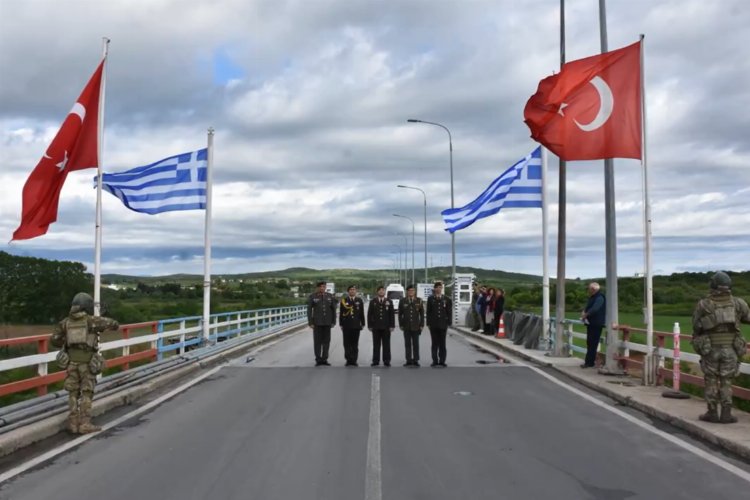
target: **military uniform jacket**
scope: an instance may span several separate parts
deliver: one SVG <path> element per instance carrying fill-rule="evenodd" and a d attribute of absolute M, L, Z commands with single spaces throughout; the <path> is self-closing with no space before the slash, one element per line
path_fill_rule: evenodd
<path fill-rule="evenodd" d="M 370 301 L 367 317 L 367 327 L 374 330 L 381 330 L 395 328 L 395 313 L 392 301 L 386 298 L 381 299 L 378 297 Z"/>
<path fill-rule="evenodd" d="M 402 299 L 399 303 L 398 313 L 399 319 L 399 324 L 402 330 L 407 331 L 420 331 L 424 328 L 425 318 L 424 304 L 421 299 L 416 297 L 412 299 L 406 298 Z"/>
<path fill-rule="evenodd" d="M 429 296 L 427 303 L 426 318 L 427 326 L 434 328 L 445 329 L 452 324 L 452 301 L 444 295 L 441 295 L 439 299 L 435 296 Z"/>
<path fill-rule="evenodd" d="M 348 296 L 341 298 L 339 306 L 339 323 L 342 329 L 359 330 L 363 329 L 366 325 L 364 309 L 364 304 L 361 298 L 357 297 L 353 299 Z"/>
<path fill-rule="evenodd" d="M 697 304 L 693 316 L 693 331 L 694 335 L 708 334 L 716 345 L 730 345 L 736 336 L 742 337 L 740 327 L 740 323 L 750 323 L 750 309 L 744 300 L 732 296 L 730 292 L 717 291 L 712 293 Z"/>
<path fill-rule="evenodd" d="M 71 362 L 82 363 L 86 363 L 92 358 L 94 353 L 98 350 L 98 346 L 100 334 L 106 330 L 117 330 L 119 326 L 118 322 L 110 318 L 89 315 L 82 311 L 73 310 L 70 315 L 58 323 L 51 337 L 51 346 L 66 349 L 70 358 Z M 92 336 L 90 340 L 91 345 L 81 345 L 71 346 L 67 345 L 67 327 L 69 322 L 85 320 L 87 324 L 88 334 Z"/>
<path fill-rule="evenodd" d="M 308 324 L 319 326 L 334 326 L 336 323 L 336 301 L 332 294 L 326 292 L 322 293 L 316 292 L 308 297 L 307 312 Z"/>

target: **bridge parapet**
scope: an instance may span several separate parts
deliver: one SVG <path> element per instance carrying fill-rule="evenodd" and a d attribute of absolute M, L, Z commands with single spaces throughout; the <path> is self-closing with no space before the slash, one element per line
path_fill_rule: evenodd
<path fill-rule="evenodd" d="M 191 348 L 208 343 L 220 342 L 238 336 L 255 333 L 278 326 L 301 321 L 306 318 L 306 308 L 302 305 L 212 314 L 210 318 L 209 339 L 202 338 L 202 318 L 198 316 L 176 318 L 122 325 L 118 332 L 120 338 L 100 343 L 100 350 L 106 357 L 106 369 L 121 366 L 127 371 L 132 363 L 146 360 L 157 361 L 172 354 L 183 354 Z M 58 350 L 49 352 L 50 334 L 4 339 L 0 339 L 0 347 L 35 345 L 37 353 L 0 360 L 0 372 L 24 368 L 36 367 L 36 375 L 20 375 L 18 380 L 0 385 L 0 397 L 36 389 L 38 396 L 47 395 L 49 385 L 62 381 L 65 376 L 65 371 L 55 371 L 56 365 L 51 371 L 49 364 L 55 362 Z"/>
<path fill-rule="evenodd" d="M 677 380 L 704 388 L 704 380 L 700 373 L 698 366 L 700 362 L 700 356 L 694 353 L 682 351 L 678 353 L 678 361 L 675 363 L 675 350 L 666 348 L 669 344 L 674 345 L 674 336 L 678 337 L 681 343 L 686 343 L 692 339 L 692 335 L 682 334 L 672 332 L 654 331 L 655 347 L 659 360 L 656 369 L 656 379 L 658 385 L 663 385 L 666 380 Z M 620 354 L 617 358 L 624 369 L 631 367 L 643 370 L 643 362 L 636 357 L 632 356 L 631 352 L 646 354 L 648 350 L 646 345 L 633 341 L 633 333 L 646 335 L 646 330 L 625 325 L 616 325 L 616 329 L 623 333 L 620 350 Z M 750 389 L 739 386 L 732 386 L 733 395 L 739 399 L 750 400 Z M 740 366 L 740 373 L 750 375 L 750 363 L 743 362 Z M 682 371 L 681 363 L 686 363 L 692 367 L 689 372 Z M 672 360 L 672 368 L 670 369 L 665 366 L 665 360 Z M 745 355 L 750 354 L 750 348 L 748 348 Z"/>

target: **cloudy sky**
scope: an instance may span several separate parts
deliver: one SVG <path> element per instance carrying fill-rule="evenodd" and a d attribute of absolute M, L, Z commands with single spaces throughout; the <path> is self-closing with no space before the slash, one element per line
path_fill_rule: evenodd
<path fill-rule="evenodd" d="M 205 146 L 207 127 L 216 127 L 213 268 L 217 273 L 250 272 L 295 266 L 389 268 L 412 225 L 392 213 L 410 216 L 417 222 L 417 266 L 423 265 L 421 193 L 397 188 L 397 183 L 420 187 L 428 194 L 428 259 L 435 265 L 450 265 L 450 236 L 443 231 L 440 211 L 450 206 L 447 133 L 434 126 L 406 123 L 409 117 L 444 123 L 453 133 L 456 206 L 472 200 L 500 173 L 535 147 L 523 122 L 523 107 L 541 79 L 559 68 L 559 2 L 555 0 L 223 0 L 111 0 L 107 1 L 1 0 L 0 5 L 0 239 L 9 240 L 20 219 L 22 186 L 100 59 L 102 35 L 111 38 L 106 91 L 104 170 L 120 171 Z M 750 9 L 746 0 L 609 0 L 607 7 L 610 49 L 632 44 L 645 33 L 649 171 L 653 204 L 654 269 L 657 273 L 717 269 L 746 270 L 750 243 L 750 60 L 748 56 Z M 203 211 L 151 215 L 134 214 L 108 193 L 104 193 L 103 273 L 149 274 L 202 273 Z M 504 211 L 456 234 L 457 264 L 541 274 L 541 213 L 537 208 Z M 568 163 L 568 277 L 605 275 L 603 161 Z M 45 236 L 0 247 L 14 254 L 93 262 L 95 192 L 91 187 L 92 170 L 70 174 L 62 194 L 58 221 Z M 619 275 L 632 275 L 643 270 L 641 165 L 634 160 L 615 160 Z M 600 52 L 597 0 L 566 1 L 568 61 Z M 551 273 L 555 273 L 558 165 L 552 156 L 549 167 Z"/>

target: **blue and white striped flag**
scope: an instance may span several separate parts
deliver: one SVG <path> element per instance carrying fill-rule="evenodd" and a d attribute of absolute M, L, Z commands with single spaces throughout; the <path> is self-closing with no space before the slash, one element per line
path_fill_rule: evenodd
<path fill-rule="evenodd" d="M 504 208 L 537 207 L 542 207 L 542 163 L 540 146 L 507 170 L 492 182 L 490 186 L 475 200 L 461 208 L 447 209 L 441 212 L 446 226 L 445 230 L 452 233 L 469 226 L 479 219 L 495 214 Z"/>
<path fill-rule="evenodd" d="M 199 150 L 170 157 L 149 165 L 139 167 L 120 173 L 103 174 L 102 179 L 103 189 L 118 197 L 124 205 L 134 211 L 149 214 L 156 214 L 164 212 L 200 209 L 205 209 L 207 182 L 207 149 Z"/>

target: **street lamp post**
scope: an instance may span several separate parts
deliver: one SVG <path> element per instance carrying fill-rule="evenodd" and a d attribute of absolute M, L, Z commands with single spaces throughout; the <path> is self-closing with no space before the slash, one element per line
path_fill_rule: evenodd
<path fill-rule="evenodd" d="M 412 123 L 422 123 L 437 126 L 443 128 L 448 133 L 449 141 L 450 174 L 451 188 L 451 209 L 455 208 L 454 203 L 453 155 L 452 136 L 449 129 L 445 126 L 439 123 L 426 121 L 417 119 L 408 119 L 407 122 Z M 452 282 L 455 282 L 456 268 L 455 243 L 455 233 L 452 231 L 451 236 L 452 271 L 452 277 L 451 275 Z"/>
<path fill-rule="evenodd" d="M 404 257 L 403 255 L 404 281 L 403 286 L 406 287 L 408 279 L 408 248 L 409 248 L 407 235 L 402 233 L 395 233 L 396 235 L 404 238 Z"/>
<path fill-rule="evenodd" d="M 414 260 L 415 250 L 415 225 L 414 220 L 409 217 L 403 215 L 397 214 L 393 214 L 394 217 L 404 218 L 410 221 L 412 225 L 412 284 L 415 280 L 415 264 Z"/>
<path fill-rule="evenodd" d="M 397 272 L 398 277 L 397 280 L 400 284 L 401 280 L 401 272 L 402 268 L 401 261 L 401 246 L 396 244 L 392 244 L 391 246 L 395 247 L 397 250 L 397 267 L 398 273 Z"/>
<path fill-rule="evenodd" d="M 422 189 L 415 187 L 403 185 L 397 185 L 398 188 L 403 188 L 415 190 L 419 191 L 423 194 L 424 202 L 424 275 L 425 283 L 428 283 L 428 274 L 427 251 L 427 202 L 426 193 Z"/>

